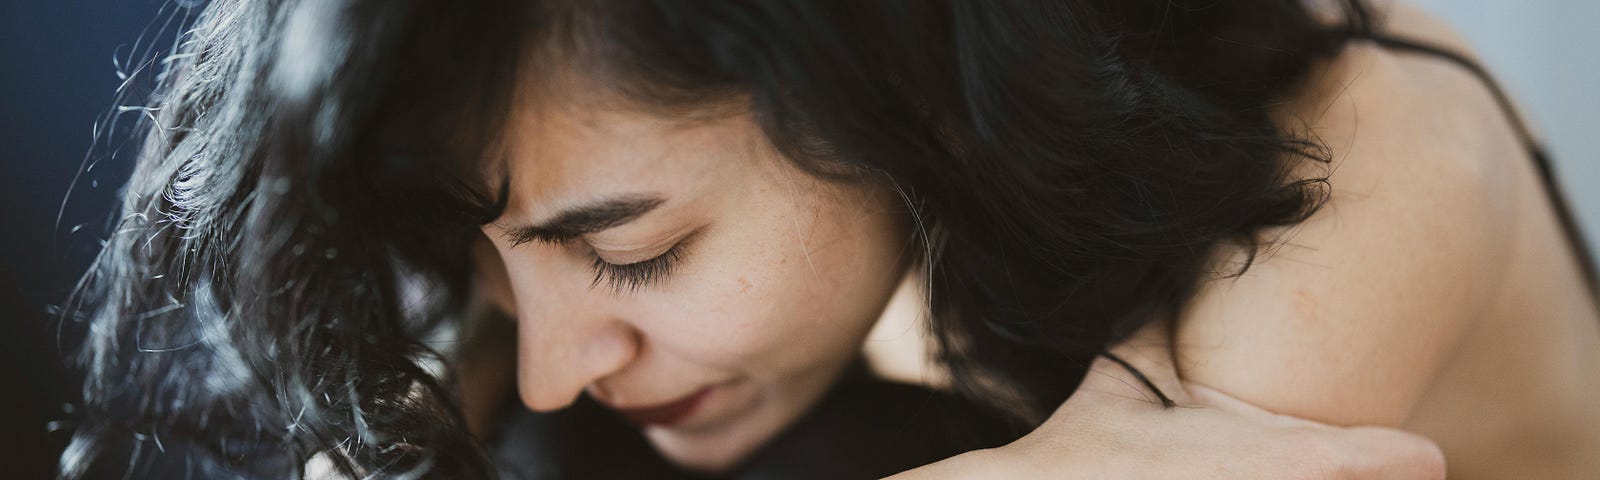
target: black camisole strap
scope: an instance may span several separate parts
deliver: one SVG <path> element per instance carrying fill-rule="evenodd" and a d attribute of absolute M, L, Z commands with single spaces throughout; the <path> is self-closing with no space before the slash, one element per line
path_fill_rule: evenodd
<path fill-rule="evenodd" d="M 1563 193 L 1548 155 L 1519 115 L 1507 95 L 1486 69 L 1474 61 L 1456 52 L 1415 40 L 1376 32 L 1358 31 L 1348 33 L 1349 38 L 1369 40 L 1387 49 L 1425 54 L 1451 62 L 1467 70 L 1486 84 L 1531 157 L 1535 160 L 1547 196 L 1556 213 L 1570 245 L 1578 259 L 1588 287 L 1596 301 L 1600 303 L 1600 279 L 1590 246 L 1576 221 Z"/>

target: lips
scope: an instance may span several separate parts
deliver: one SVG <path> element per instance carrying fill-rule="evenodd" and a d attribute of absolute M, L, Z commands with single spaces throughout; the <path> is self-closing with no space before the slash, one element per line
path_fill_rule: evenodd
<path fill-rule="evenodd" d="M 711 392 L 711 387 L 706 387 L 696 392 L 676 400 L 661 404 L 637 408 L 616 408 L 617 413 L 632 422 L 641 425 L 652 425 L 669 426 L 680 422 L 692 415 Z"/>

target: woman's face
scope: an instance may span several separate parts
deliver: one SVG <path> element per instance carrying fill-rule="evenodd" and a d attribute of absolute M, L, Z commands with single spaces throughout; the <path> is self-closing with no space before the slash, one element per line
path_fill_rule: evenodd
<path fill-rule="evenodd" d="M 631 109 L 603 94 L 570 87 L 559 94 L 523 95 L 509 125 L 506 148 L 510 193 L 506 213 L 483 229 L 502 259 L 511 284 L 518 323 L 518 387 L 522 401 L 536 412 L 563 408 L 583 392 L 640 423 L 647 438 L 670 460 L 689 468 L 712 471 L 730 467 L 799 416 L 818 399 L 860 351 L 862 341 L 904 273 L 910 245 L 903 205 L 894 190 L 875 182 L 843 184 L 812 177 L 776 152 L 745 108 L 731 108 L 718 115 L 670 118 Z"/>

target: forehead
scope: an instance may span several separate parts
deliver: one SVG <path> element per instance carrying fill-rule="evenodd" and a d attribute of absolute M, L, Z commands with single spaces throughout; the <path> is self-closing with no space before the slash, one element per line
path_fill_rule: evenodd
<path fill-rule="evenodd" d="M 747 108 L 730 108 L 725 106 L 675 114 L 642 107 L 587 89 L 563 89 L 564 94 L 525 95 L 514 108 L 504 136 L 504 172 L 509 184 L 507 217 L 539 216 L 573 204 L 617 194 L 657 194 L 669 199 L 710 185 L 734 180 L 736 176 L 748 172 L 748 162 L 770 150 Z"/>

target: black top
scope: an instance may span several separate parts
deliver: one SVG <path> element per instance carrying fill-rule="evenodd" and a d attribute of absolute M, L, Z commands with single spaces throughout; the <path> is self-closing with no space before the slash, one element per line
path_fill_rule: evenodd
<path fill-rule="evenodd" d="M 503 479 L 697 479 L 722 478 L 746 480 L 801 479 L 872 479 L 887 476 L 975 449 L 1000 446 L 1027 432 L 1010 426 L 1005 420 L 955 395 L 875 378 L 858 361 L 816 406 L 739 465 L 720 477 L 698 475 L 678 469 L 655 452 L 638 429 L 585 396 L 572 406 L 556 412 L 539 414 L 518 406 L 492 444 L 492 454 Z"/>

